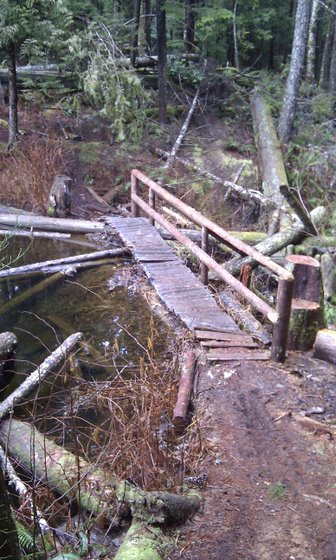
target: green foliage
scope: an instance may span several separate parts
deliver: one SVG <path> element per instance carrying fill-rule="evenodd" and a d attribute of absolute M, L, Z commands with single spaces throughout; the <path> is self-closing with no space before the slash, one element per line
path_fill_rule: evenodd
<path fill-rule="evenodd" d="M 91 32 L 93 50 L 89 53 L 89 64 L 82 77 L 83 89 L 88 98 L 95 107 L 101 110 L 102 114 L 112 121 L 111 127 L 115 140 L 119 142 L 126 139 L 132 142 L 137 142 L 142 135 L 146 117 L 144 109 L 149 101 L 149 96 L 146 92 L 139 77 L 133 68 L 129 67 L 123 54 L 106 27 L 101 27 L 92 26 Z"/>
<path fill-rule="evenodd" d="M 16 520 L 15 521 L 15 525 L 18 537 L 20 548 L 26 553 L 28 553 L 35 549 L 35 538 L 30 532 L 20 521 Z"/>
<path fill-rule="evenodd" d="M 336 294 L 334 297 L 334 302 L 330 302 L 326 301 L 324 303 L 324 315 L 327 325 L 336 325 Z"/>
<path fill-rule="evenodd" d="M 279 481 L 277 481 L 277 482 L 271 485 L 270 486 L 268 490 L 269 496 L 274 499 L 281 499 L 286 497 L 286 486 Z"/>
<path fill-rule="evenodd" d="M 178 83 L 182 85 L 195 86 L 199 85 L 203 77 L 203 75 L 199 68 L 192 62 L 178 57 L 174 57 L 169 59 L 168 64 L 168 72 L 171 78 Z"/>

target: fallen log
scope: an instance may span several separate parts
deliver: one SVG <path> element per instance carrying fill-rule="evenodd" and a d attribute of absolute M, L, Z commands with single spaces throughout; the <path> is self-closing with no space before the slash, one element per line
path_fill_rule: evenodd
<path fill-rule="evenodd" d="M 51 528 L 34 502 L 30 488 L 18 476 L 10 460 L 3 450 L 2 446 L 0 446 L 0 466 L 3 470 L 3 474 L 7 477 L 8 484 L 22 500 L 28 501 L 30 509 L 31 520 L 34 521 L 36 520 L 41 534 L 45 534 L 51 531 Z"/>
<path fill-rule="evenodd" d="M 118 249 L 98 251 L 95 252 L 82 254 L 78 255 L 40 262 L 4 270 L 0 270 L 0 278 L 7 278 L 37 271 L 49 271 L 53 267 L 59 265 L 75 265 L 87 261 L 91 261 L 120 256 L 130 253 L 127 248 L 118 248 Z"/>
<path fill-rule="evenodd" d="M 32 230 L 32 231 L 12 229 L 0 229 L 0 235 L 9 236 L 7 237 L 18 236 L 34 238 L 43 238 L 58 239 L 62 240 L 71 238 L 71 233 L 49 232 L 38 231 L 38 232 Z"/>
<path fill-rule="evenodd" d="M 300 243 L 307 234 L 306 233 L 304 224 L 299 220 L 297 220 L 292 227 L 276 234 L 255 245 L 254 249 L 266 256 L 270 256 L 280 251 L 288 245 L 293 244 Z M 225 269 L 235 276 L 239 275 L 242 266 L 247 265 L 254 267 L 258 264 L 253 259 L 253 257 L 248 257 L 242 258 L 238 256 L 232 259 L 224 265 Z M 316 224 L 321 223 L 326 211 L 325 207 L 316 207 L 311 213 L 311 219 Z"/>
<path fill-rule="evenodd" d="M 312 221 L 310 217 L 309 213 L 303 205 L 299 197 L 294 189 L 290 188 L 288 184 L 280 185 L 280 191 L 296 215 L 301 221 L 305 226 L 306 232 L 314 236 L 319 235 L 315 225 Z"/>
<path fill-rule="evenodd" d="M 41 381 L 63 361 L 65 361 L 73 350 L 82 339 L 83 337 L 82 333 L 78 332 L 69 336 L 57 349 L 52 352 L 36 370 L 34 370 L 24 382 L 0 404 L 0 420 L 12 411 L 14 406 L 21 401 L 30 393 L 34 390 Z"/>
<path fill-rule="evenodd" d="M 236 299 L 232 294 L 222 291 L 219 295 L 221 301 L 225 309 L 232 317 L 246 332 L 250 333 L 253 338 L 258 340 L 265 345 L 269 345 L 272 341 L 270 334 L 265 329 L 259 321 L 253 316 L 251 312 Z"/>
<path fill-rule="evenodd" d="M 327 329 L 321 329 L 317 334 L 315 342 L 314 351 L 314 357 L 316 358 L 336 364 L 336 331 L 331 330 Z"/>
<path fill-rule="evenodd" d="M 184 352 L 183 352 L 181 360 L 181 375 L 176 405 L 175 405 L 173 413 L 173 423 L 176 430 L 180 429 L 184 427 L 186 420 L 186 416 L 191 398 L 197 357 L 194 349 L 190 348 Z"/>
<path fill-rule="evenodd" d="M 242 199 L 251 202 L 260 204 L 261 206 L 271 208 L 273 205 L 271 199 L 267 199 L 261 192 L 253 189 L 247 189 L 230 181 L 225 181 L 204 168 L 197 165 L 190 161 L 176 155 L 175 160 L 182 164 L 186 167 L 208 178 L 217 183 L 220 183 L 224 187 L 229 189 Z M 161 157 L 165 159 L 169 158 L 169 152 L 156 148 L 155 147 L 155 152 Z"/>
<path fill-rule="evenodd" d="M 27 423 L 12 418 L 4 421 L 0 424 L 0 444 L 5 447 L 8 454 L 14 459 L 28 472 L 32 471 L 34 478 L 45 482 L 64 498 L 70 502 L 76 501 L 83 510 L 91 512 L 96 515 L 104 515 L 108 523 L 115 523 L 119 518 L 118 513 L 120 509 L 115 498 L 116 481 L 108 474 L 81 458 L 67 451 L 47 438 L 33 426 Z"/>
<path fill-rule="evenodd" d="M 53 218 L 41 216 L 24 214 L 8 214 L 0 213 L 0 225 L 3 225 L 20 228 L 39 229 L 50 231 L 85 233 L 92 233 L 104 231 L 104 224 L 96 221 L 81 220 L 62 218 Z"/>
<path fill-rule="evenodd" d="M 165 556 L 164 551 L 165 550 L 163 536 L 160 528 L 152 526 L 137 520 L 133 520 L 131 526 L 127 532 L 123 542 L 113 560 L 164 560 Z"/>
<path fill-rule="evenodd" d="M 288 186 L 288 181 L 280 145 L 269 105 L 261 94 L 257 92 L 251 96 L 250 100 L 255 138 L 255 142 L 258 149 L 258 160 L 263 192 L 266 198 L 273 200 L 276 210 L 269 225 L 269 235 L 273 235 L 277 230 L 279 226 L 281 228 L 288 223 L 289 208 L 280 190 L 282 185 Z"/>
<path fill-rule="evenodd" d="M 198 88 L 185 120 L 178 136 L 167 158 L 167 161 L 164 167 L 166 170 L 172 165 L 183 140 L 187 133 L 192 116 L 196 107 L 200 91 L 200 89 Z"/>
<path fill-rule="evenodd" d="M 45 291 L 48 288 L 53 284 L 59 281 L 64 279 L 64 272 L 58 272 L 43 280 L 37 284 L 13 298 L 3 305 L 0 309 L 0 315 L 3 315 L 12 311 L 23 303 L 41 292 Z"/>

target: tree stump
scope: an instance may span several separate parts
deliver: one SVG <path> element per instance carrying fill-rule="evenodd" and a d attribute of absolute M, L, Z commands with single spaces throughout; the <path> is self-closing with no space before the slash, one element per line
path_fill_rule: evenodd
<path fill-rule="evenodd" d="M 306 351 L 312 348 L 316 337 L 316 333 L 324 326 L 323 299 L 323 293 L 320 264 L 316 259 L 303 255 L 289 255 L 285 258 L 288 264 L 287 268 L 290 268 L 294 276 L 294 281 L 292 307 L 289 330 L 288 349 Z"/>
<path fill-rule="evenodd" d="M 50 191 L 49 198 L 48 215 L 52 217 L 65 217 L 70 215 L 71 197 L 71 187 L 72 179 L 65 175 L 57 175 L 54 180 L 53 184 Z"/>
<path fill-rule="evenodd" d="M 325 329 L 318 331 L 316 338 L 314 352 L 314 357 L 323 360 L 336 364 L 336 331 Z"/>

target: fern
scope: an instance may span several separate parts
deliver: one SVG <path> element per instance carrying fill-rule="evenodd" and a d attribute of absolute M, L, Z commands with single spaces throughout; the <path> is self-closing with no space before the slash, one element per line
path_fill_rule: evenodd
<path fill-rule="evenodd" d="M 34 537 L 22 523 L 16 519 L 15 522 L 19 543 L 21 549 L 26 552 L 30 552 L 34 547 L 35 543 L 35 541 Z"/>

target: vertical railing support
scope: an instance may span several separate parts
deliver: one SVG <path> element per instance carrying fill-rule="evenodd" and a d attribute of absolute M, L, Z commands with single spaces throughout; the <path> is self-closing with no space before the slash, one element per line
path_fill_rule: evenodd
<path fill-rule="evenodd" d="M 202 231 L 201 246 L 202 250 L 208 254 L 209 252 L 209 231 L 207 227 L 203 226 L 202 227 Z M 201 281 L 206 285 L 208 284 L 208 267 L 203 263 L 201 263 L 200 268 Z"/>
<path fill-rule="evenodd" d="M 155 209 L 156 199 L 156 195 L 154 190 L 150 188 L 149 189 L 149 205 L 154 211 Z M 155 226 L 155 219 L 150 217 L 148 221 L 152 224 L 151 225 Z"/>
<path fill-rule="evenodd" d="M 133 198 L 133 195 L 137 195 L 138 193 L 138 180 L 132 172 L 131 177 L 131 214 L 133 218 L 139 217 L 140 214 L 138 205 L 136 203 Z"/>
<path fill-rule="evenodd" d="M 276 309 L 279 316 L 278 322 L 274 325 L 273 332 L 271 352 L 271 358 L 277 362 L 282 362 L 285 360 L 289 327 L 290 320 L 294 279 L 281 279 L 280 277 L 278 285 Z"/>

